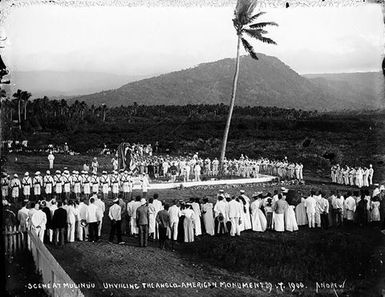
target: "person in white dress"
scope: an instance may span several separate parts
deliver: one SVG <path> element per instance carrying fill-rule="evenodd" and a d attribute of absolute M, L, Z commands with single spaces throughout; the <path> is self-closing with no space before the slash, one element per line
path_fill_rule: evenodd
<path fill-rule="evenodd" d="M 245 207 L 244 220 L 244 230 L 248 230 L 252 228 L 251 222 L 250 207 L 250 199 L 249 197 L 245 195 L 245 191 L 243 190 L 240 191 L 241 196 L 245 202 Z"/>
<path fill-rule="evenodd" d="M 306 213 L 305 204 L 305 198 L 301 198 L 301 202 L 295 207 L 295 212 L 298 226 L 303 226 L 308 224 L 308 221 Z"/>
<path fill-rule="evenodd" d="M 191 199 L 192 201 L 191 206 L 194 212 L 194 220 L 195 232 L 195 236 L 198 236 L 202 234 L 201 221 L 201 212 L 199 203 L 196 201 L 199 201 L 199 198 L 193 198 Z"/>
<path fill-rule="evenodd" d="M 380 201 L 378 201 L 378 197 L 374 197 L 371 202 L 371 208 L 370 206 L 371 212 L 371 221 L 375 224 L 379 224 L 380 220 L 381 222 L 380 210 L 379 212 L 380 205 Z"/>
<path fill-rule="evenodd" d="M 285 216 L 285 227 L 286 231 L 291 231 L 289 232 L 298 231 L 298 226 L 295 215 L 295 210 L 294 212 L 295 206 L 293 205 L 288 205 L 288 206 L 285 211 L 284 218 Z"/>
<path fill-rule="evenodd" d="M 149 201 L 148 205 L 149 217 L 149 238 L 155 239 L 155 235 L 156 215 L 156 209 L 153 203 L 154 198 L 150 198 Z"/>
<path fill-rule="evenodd" d="M 251 210 L 251 216 L 252 230 L 258 232 L 263 232 L 266 230 L 267 226 L 267 222 L 266 218 L 261 209 L 262 203 L 262 201 L 261 194 L 257 195 L 253 195 L 252 199 L 254 199 L 250 206 Z"/>
<path fill-rule="evenodd" d="M 208 202 L 208 198 L 204 198 L 203 201 L 201 208 L 202 215 L 206 233 L 210 235 L 214 235 L 214 221 L 213 204 Z"/>
<path fill-rule="evenodd" d="M 194 212 L 191 207 L 191 205 L 186 205 L 185 210 L 184 208 L 181 212 L 181 215 L 184 215 L 185 217 L 183 224 L 184 230 L 184 242 L 194 242 L 194 226 L 195 216 Z"/>

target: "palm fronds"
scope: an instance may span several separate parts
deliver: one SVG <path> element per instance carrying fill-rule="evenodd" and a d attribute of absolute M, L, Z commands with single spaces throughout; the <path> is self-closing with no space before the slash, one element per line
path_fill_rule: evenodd
<path fill-rule="evenodd" d="M 258 60 L 258 58 L 255 52 L 253 47 L 251 45 L 246 39 L 242 38 L 241 37 L 242 44 L 246 51 L 249 53 L 252 58 Z"/>

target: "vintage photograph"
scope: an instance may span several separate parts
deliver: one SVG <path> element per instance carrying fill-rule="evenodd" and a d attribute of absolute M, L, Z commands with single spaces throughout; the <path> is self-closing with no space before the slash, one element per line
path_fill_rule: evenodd
<path fill-rule="evenodd" d="M 3 296 L 176 296 L 237 296 L 384 297 L 385 292 L 385 1 L 331 0 L 253 0 L 77 1 L 63 0 L 41 1 L 6 0 L 0 3 L 1 190 L 2 198 Z"/>

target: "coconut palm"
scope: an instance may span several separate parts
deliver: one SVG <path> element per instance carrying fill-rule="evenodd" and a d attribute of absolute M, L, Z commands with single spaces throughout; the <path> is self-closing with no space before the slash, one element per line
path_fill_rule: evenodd
<path fill-rule="evenodd" d="M 258 60 L 258 58 L 253 47 L 246 38 L 246 36 L 252 39 L 260 41 L 264 43 L 272 44 L 276 44 L 276 42 L 269 38 L 263 35 L 269 33 L 264 28 L 269 25 L 278 26 L 275 22 L 257 22 L 255 21 L 266 12 L 259 12 L 253 15 L 257 2 L 256 0 L 238 0 L 234 13 L 233 24 L 236 31 L 237 40 L 236 66 L 233 81 L 233 85 L 230 105 L 223 138 L 221 151 L 220 162 L 222 166 L 225 157 L 228 135 L 235 102 L 239 72 L 240 46 L 241 43 L 248 54 L 254 59 Z"/>
<path fill-rule="evenodd" d="M 32 96 L 31 93 L 27 92 L 28 91 L 23 91 L 22 94 L 22 99 L 24 102 L 24 121 L 28 120 L 27 119 L 27 106 L 29 98 Z"/>
<path fill-rule="evenodd" d="M 16 98 L 18 107 L 18 122 L 19 130 L 21 130 L 21 104 L 23 91 L 19 89 L 18 89 L 16 93 L 13 94 L 13 97 Z"/>

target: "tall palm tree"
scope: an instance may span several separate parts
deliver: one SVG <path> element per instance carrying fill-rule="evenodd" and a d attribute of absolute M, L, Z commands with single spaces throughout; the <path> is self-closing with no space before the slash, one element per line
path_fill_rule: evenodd
<path fill-rule="evenodd" d="M 23 91 L 22 94 L 22 99 L 24 102 L 24 119 L 26 122 L 27 118 L 27 106 L 29 98 L 32 96 L 31 93 L 27 92 L 28 91 Z"/>
<path fill-rule="evenodd" d="M 17 101 L 18 107 L 18 122 L 19 130 L 21 130 L 21 109 L 22 93 L 23 93 L 22 90 L 18 89 L 16 93 L 13 94 L 13 97 L 15 97 Z"/>
<path fill-rule="evenodd" d="M 240 47 L 241 43 L 248 54 L 254 59 L 259 60 L 252 46 L 245 37 L 246 36 L 264 43 L 272 44 L 276 44 L 276 42 L 269 38 L 262 35 L 269 33 L 264 28 L 269 25 L 278 26 L 278 24 L 271 22 L 263 22 L 255 23 L 256 20 L 266 12 L 259 12 L 253 15 L 254 10 L 258 0 L 238 0 L 234 13 L 233 24 L 236 31 L 237 41 L 236 66 L 233 81 L 231 100 L 222 143 L 220 161 L 222 169 L 223 167 L 223 162 L 225 157 L 228 135 L 234 107 L 239 73 Z"/>

